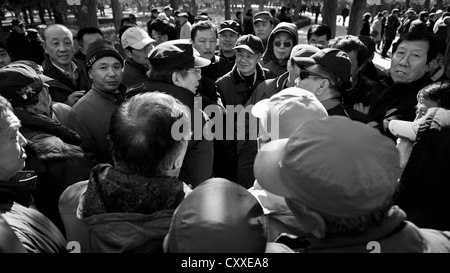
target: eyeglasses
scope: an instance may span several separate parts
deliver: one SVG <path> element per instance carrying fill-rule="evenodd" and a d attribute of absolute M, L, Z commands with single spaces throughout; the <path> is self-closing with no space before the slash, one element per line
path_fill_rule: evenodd
<path fill-rule="evenodd" d="M 279 41 L 274 41 L 273 45 L 277 47 L 281 47 L 282 43 L 284 46 L 285 47 L 290 47 L 292 46 L 292 42 L 290 41 L 286 41 L 282 42 L 278 40 Z"/>
<path fill-rule="evenodd" d="M 153 45 L 150 43 L 148 44 L 142 48 L 138 50 L 139 49 L 135 49 L 135 50 L 143 52 L 148 52 L 152 50 L 153 49 Z"/>
<path fill-rule="evenodd" d="M 315 76 L 323 79 L 328 79 L 325 77 L 320 75 L 307 70 L 303 70 L 303 68 L 300 72 L 299 76 L 301 80 L 303 80 L 311 76 Z"/>
<path fill-rule="evenodd" d="M 155 40 L 157 40 L 163 35 L 151 35 L 150 37 Z"/>

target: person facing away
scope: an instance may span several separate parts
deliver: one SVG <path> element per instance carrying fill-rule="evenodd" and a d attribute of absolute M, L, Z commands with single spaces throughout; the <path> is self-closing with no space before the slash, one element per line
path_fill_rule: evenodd
<path fill-rule="evenodd" d="M 293 253 L 293 251 L 282 244 L 274 243 L 267 243 L 267 236 L 263 211 L 257 200 L 243 187 L 223 178 L 213 178 L 205 181 L 187 195 L 174 212 L 169 231 L 164 240 L 163 247 L 165 253 Z"/>
<path fill-rule="evenodd" d="M 93 82 L 91 90 L 84 96 L 71 108 L 68 119 L 68 127 L 78 133 L 81 138 L 81 146 L 86 153 L 87 157 L 96 164 L 101 163 L 108 163 L 112 162 L 112 158 L 110 148 L 110 144 L 107 138 L 107 134 L 109 126 L 109 121 L 113 112 L 123 101 L 125 91 L 125 87 L 122 83 L 122 79 L 123 59 L 111 42 L 103 39 L 98 39 L 92 43 L 88 49 L 86 57 L 87 61 L 86 65 L 86 69 L 90 78 Z"/>
<path fill-rule="evenodd" d="M 262 147 L 255 160 L 255 176 L 262 187 L 273 193 L 284 197 L 287 205 L 294 215 L 297 222 L 305 234 L 290 236 L 281 235 L 275 242 L 286 244 L 298 252 L 315 253 L 367 253 L 373 251 L 380 253 L 450 253 L 450 232 L 419 228 L 414 223 L 407 220 L 407 216 L 401 208 L 392 204 L 398 190 L 398 179 L 400 175 L 399 156 L 393 142 L 381 134 L 375 129 L 360 122 L 337 116 L 309 120 L 298 128 L 287 138 L 269 142 Z"/>
<path fill-rule="evenodd" d="M 89 79 L 83 63 L 74 58 L 74 46 L 72 32 L 65 26 L 58 24 L 53 24 L 45 27 L 43 38 L 44 39 L 45 59 L 42 64 L 45 75 L 57 81 L 50 89 L 50 94 L 53 100 L 57 102 L 62 102 L 72 106 L 87 92 L 91 89 L 91 80 Z"/>
<path fill-rule="evenodd" d="M 19 131 L 21 124 L 20 120 L 14 115 L 11 104 L 4 97 L 0 95 L 0 216 L 5 220 L 16 236 L 27 253 L 58 253 L 67 252 L 66 247 L 67 243 L 63 235 L 53 223 L 53 222 L 36 209 L 33 203 L 32 193 L 36 183 L 36 174 L 32 171 L 22 171 L 25 166 L 25 162 L 27 157 L 24 147 L 27 145 L 27 141 Z M 2 232 L 2 238 L 6 235 Z"/>
<path fill-rule="evenodd" d="M 208 135 L 204 129 L 208 128 L 209 118 L 203 111 L 203 104 L 206 100 L 203 95 L 196 92 L 202 77 L 200 68 L 209 65 L 210 61 L 195 54 L 192 43 L 187 40 L 177 39 L 177 40 L 168 41 L 158 45 L 153 49 L 149 57 L 152 68 L 149 74 L 149 81 L 128 89 L 125 95 L 126 100 L 139 93 L 161 91 L 173 96 L 189 107 L 191 114 L 191 122 L 193 137 L 188 143 L 186 155 L 179 176 L 180 180 L 190 185 L 194 188 L 203 181 L 212 177 L 212 170 L 214 151 L 213 142 L 211 138 L 206 138 Z M 200 132 L 198 128 L 202 129 Z"/>
<path fill-rule="evenodd" d="M 35 171 L 37 176 L 36 185 L 33 193 L 34 203 L 37 209 L 49 218 L 64 233 L 64 228 L 59 215 L 58 206 L 59 197 L 66 187 L 80 180 L 88 178 L 93 165 L 84 155 L 84 151 L 79 147 L 81 140 L 77 134 L 53 118 L 53 106 L 46 82 L 50 79 L 42 74 L 37 74 L 34 69 L 18 60 L 0 70 L 0 76 L 2 80 L 0 84 L 0 93 L 11 102 L 15 114 L 21 121 L 20 131 L 27 140 L 28 144 L 25 149 L 27 153 L 26 169 Z"/>
<path fill-rule="evenodd" d="M 114 161 L 114 166 L 109 164 L 100 164 L 93 168 L 88 182 L 83 181 L 84 187 L 78 188 L 74 185 L 73 190 L 84 191 L 78 205 L 77 216 L 89 229 L 92 252 L 116 253 L 121 252 L 162 252 L 162 245 L 164 237 L 168 231 L 173 212 L 190 190 L 178 177 L 186 151 L 191 133 L 190 116 L 190 110 L 178 100 L 171 96 L 160 92 L 151 92 L 136 95 L 123 103 L 114 113 L 111 118 L 108 134 Z M 175 125 L 176 133 L 172 130 Z"/>

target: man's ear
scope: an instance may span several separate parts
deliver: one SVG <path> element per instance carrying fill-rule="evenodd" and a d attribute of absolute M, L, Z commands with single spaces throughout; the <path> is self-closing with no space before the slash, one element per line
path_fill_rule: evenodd
<path fill-rule="evenodd" d="M 319 84 L 318 88 L 315 93 L 318 96 L 322 96 L 326 91 L 329 87 L 330 85 L 329 80 L 325 79 L 322 79 Z"/>
<path fill-rule="evenodd" d="M 180 76 L 178 72 L 173 72 L 171 78 L 172 76 L 172 80 L 174 84 L 180 83 L 179 82 L 179 78 Z"/>

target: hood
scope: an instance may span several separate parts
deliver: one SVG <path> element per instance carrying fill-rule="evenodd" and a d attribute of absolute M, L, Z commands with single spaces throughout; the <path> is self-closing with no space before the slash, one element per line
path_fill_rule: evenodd
<path fill-rule="evenodd" d="M 274 28 L 269 36 L 268 42 L 267 45 L 265 52 L 263 54 L 263 63 L 267 63 L 271 60 L 276 58 L 275 57 L 273 53 L 273 41 L 276 34 L 280 32 L 285 32 L 291 35 L 293 39 L 294 45 L 294 46 L 298 44 L 298 29 L 296 25 L 292 23 L 282 22 L 281 22 Z"/>

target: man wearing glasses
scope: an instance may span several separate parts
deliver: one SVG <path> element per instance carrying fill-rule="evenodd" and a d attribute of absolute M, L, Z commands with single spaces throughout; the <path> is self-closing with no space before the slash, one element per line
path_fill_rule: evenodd
<path fill-rule="evenodd" d="M 147 71 L 151 68 L 150 66 L 150 62 L 148 58 L 149 53 L 153 49 L 153 45 L 156 41 L 150 37 L 144 30 L 138 27 L 131 27 L 124 32 L 121 39 L 121 43 L 127 57 L 125 62 L 123 74 L 123 82 L 127 87 L 147 81 L 148 79 L 146 75 Z"/>
<path fill-rule="evenodd" d="M 293 59 L 295 62 L 301 69 L 297 83 L 297 87 L 305 89 L 312 92 L 324 106 L 330 116 L 334 115 L 349 116 L 342 105 L 342 95 L 344 91 L 351 87 L 351 61 L 346 53 L 336 48 L 327 48 L 321 50 L 309 57 L 294 57 Z"/>
<path fill-rule="evenodd" d="M 267 46 L 265 47 L 265 51 L 260 62 L 263 67 L 266 68 L 277 76 L 281 75 L 287 71 L 287 64 L 289 60 L 292 48 L 298 44 L 298 30 L 296 25 L 291 23 L 283 22 L 279 24 L 274 28 L 269 37 Z"/>

